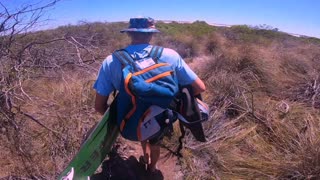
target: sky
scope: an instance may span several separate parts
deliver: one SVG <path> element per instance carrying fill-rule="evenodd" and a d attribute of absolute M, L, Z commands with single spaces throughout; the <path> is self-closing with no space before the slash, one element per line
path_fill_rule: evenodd
<path fill-rule="evenodd" d="M 82 21 L 91 22 L 105 22 L 128 21 L 131 17 L 146 16 L 154 18 L 155 20 L 194 21 L 198 20 L 205 21 L 210 24 L 243 25 L 257 26 L 265 24 L 285 32 L 320 38 L 320 0 L 62 0 L 53 7 L 46 11 L 50 19 L 45 27 L 54 28 L 61 25 L 76 24 Z M 22 4 L 42 2 L 43 3 L 50 0 L 1 0 L 0 2 L 11 9 L 20 7 Z"/>

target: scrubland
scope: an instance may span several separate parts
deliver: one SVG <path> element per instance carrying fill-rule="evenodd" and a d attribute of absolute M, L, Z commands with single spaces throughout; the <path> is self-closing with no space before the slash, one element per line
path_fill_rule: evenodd
<path fill-rule="evenodd" d="M 218 27 L 211 26 L 200 20 L 190 24 L 168 23 L 157 23 L 161 33 L 155 36 L 151 43 L 174 49 L 179 52 L 192 69 L 204 80 L 208 90 L 202 95 L 211 108 L 210 119 L 203 124 L 207 138 L 207 143 L 197 143 L 189 133 L 184 140 L 183 157 L 178 160 L 186 179 L 320 179 L 320 40 L 315 38 L 291 36 L 273 29 L 250 28 L 246 26 Z M 54 179 L 62 170 L 78 150 L 84 135 L 101 117 L 93 110 L 94 94 L 92 86 L 97 74 L 99 66 L 105 57 L 113 51 L 126 45 L 129 41 L 128 36 L 118 33 L 120 29 L 127 27 L 127 23 L 84 23 L 76 26 L 65 26 L 51 30 L 29 33 L 25 36 L 17 35 L 16 40 L 7 54 L 1 53 L 1 68 L 0 125 L 1 129 L 0 136 L 0 177 L 34 179 Z M 174 137 L 166 142 L 172 148 L 175 144 L 180 130 L 176 130 Z M 47 43 L 35 43 L 21 51 L 21 47 L 25 47 L 31 42 L 43 42 Z M 1 36 L 2 42 L 7 42 L 6 36 Z M 16 66 L 18 59 L 23 62 Z"/>

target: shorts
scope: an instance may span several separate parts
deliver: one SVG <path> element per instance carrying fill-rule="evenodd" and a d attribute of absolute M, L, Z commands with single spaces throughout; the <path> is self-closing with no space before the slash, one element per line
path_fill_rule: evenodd
<path fill-rule="evenodd" d="M 165 136 L 167 136 L 171 134 L 173 130 L 172 124 L 171 126 L 167 126 L 163 128 L 157 133 L 154 135 L 149 139 L 148 140 L 149 144 L 154 145 L 159 145 Z"/>
<path fill-rule="evenodd" d="M 157 116 L 156 118 L 161 128 L 159 132 L 158 132 L 149 139 L 148 140 L 150 145 L 156 145 L 160 144 L 164 136 L 170 136 L 173 131 L 173 123 L 177 118 L 173 115 L 172 111 L 168 111 L 168 110 L 158 115 Z M 168 119 L 170 120 L 169 123 L 164 120 Z"/>

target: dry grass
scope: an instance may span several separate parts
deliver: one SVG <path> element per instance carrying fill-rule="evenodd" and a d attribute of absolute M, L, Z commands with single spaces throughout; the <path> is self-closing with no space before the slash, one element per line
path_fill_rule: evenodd
<path fill-rule="evenodd" d="M 208 135 L 208 142 L 203 144 L 195 143 L 190 139 L 187 140 L 187 145 L 182 162 L 184 165 L 184 173 L 191 179 L 206 179 L 209 177 L 216 179 L 303 179 L 318 178 L 320 174 L 319 167 L 319 124 L 318 111 L 312 111 L 306 112 L 304 107 L 299 104 L 290 104 L 291 110 L 285 115 L 278 111 L 278 103 L 275 101 L 270 101 L 265 107 L 268 113 L 263 120 L 254 117 L 249 113 L 242 113 L 235 118 L 225 118 L 222 112 L 225 108 L 217 110 L 211 121 L 206 124 L 206 131 Z"/>
<path fill-rule="evenodd" d="M 299 44 L 299 47 L 283 49 L 281 43 L 275 42 L 266 47 L 245 44 L 239 45 L 225 46 L 231 42 L 225 41 L 223 45 L 219 47 L 219 51 L 209 56 L 200 58 L 190 64 L 206 82 L 208 90 L 205 94 L 206 100 L 211 104 L 212 112 L 211 119 L 205 125 L 208 142 L 203 144 L 196 143 L 189 137 L 184 153 L 184 157 L 181 161 L 187 179 L 320 179 L 320 174 L 319 127 L 320 123 L 318 106 L 319 102 L 319 62 L 315 63 L 314 59 L 318 56 L 319 46 Z"/>
<path fill-rule="evenodd" d="M 320 65 L 320 45 L 314 41 L 310 42 L 278 33 L 264 31 L 258 32 L 242 27 L 216 30 L 206 26 L 193 38 L 192 33 L 200 24 L 191 25 L 184 33 L 184 26 L 175 24 L 170 25 L 162 24 L 163 36 L 156 37 L 152 42 L 176 49 L 184 56 L 189 64 L 205 82 L 207 89 L 203 96 L 210 106 L 212 111 L 209 121 L 204 123 L 208 143 L 196 143 L 188 132 L 185 141 L 185 146 L 180 163 L 186 179 L 320 179 L 320 118 L 320 87 L 319 83 Z M 36 179 L 54 179 L 66 165 L 78 150 L 83 136 L 94 123 L 100 119 L 93 109 L 93 100 L 92 81 L 96 76 L 98 63 L 83 67 L 65 67 L 57 72 L 47 72 L 39 78 L 29 78 L 23 86 L 29 98 L 15 100 L 22 111 L 33 116 L 33 120 L 22 114 L 16 114 L 18 130 L 6 121 L 1 121 L 1 131 L 0 136 L 1 146 L 0 177 L 9 176 L 17 176 Z M 109 28 L 103 24 L 88 25 L 63 27 L 49 33 L 67 33 L 72 35 L 83 44 L 92 47 L 92 52 L 98 56 L 103 56 L 129 41 L 126 37 L 115 35 L 116 30 L 126 26 L 122 24 L 112 24 Z M 174 149 L 177 145 L 180 130 L 175 126 L 175 135 L 170 139 L 166 139 L 166 144 Z"/>
<path fill-rule="evenodd" d="M 16 138 L 8 141 L 8 136 L 0 136 L 5 145 L 1 147 L 5 153 L 0 155 L 5 169 L 1 170 L 1 177 L 10 176 L 11 174 L 18 175 L 22 177 L 31 177 L 43 179 L 51 179 L 59 174 L 78 150 L 84 134 L 99 120 L 99 116 L 93 111 L 93 102 L 94 98 L 92 88 L 92 81 L 95 74 L 89 73 L 70 71 L 61 71 L 56 78 L 39 78 L 35 80 L 26 81 L 25 85 L 25 92 L 29 95 L 30 99 L 24 102 L 20 102 L 22 111 L 27 113 L 35 119 L 33 120 L 21 114 L 16 118 L 18 126 L 20 127 L 18 132 L 12 134 L 11 136 Z M 17 145 L 12 147 L 12 143 Z M 8 147 L 12 148 L 8 152 Z M 18 151 L 13 147 L 18 147 Z"/>

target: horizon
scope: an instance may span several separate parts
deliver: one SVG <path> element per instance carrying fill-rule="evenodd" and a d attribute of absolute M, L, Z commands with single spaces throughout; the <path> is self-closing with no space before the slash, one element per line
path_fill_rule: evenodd
<path fill-rule="evenodd" d="M 144 16 L 152 17 L 157 21 L 174 21 L 185 22 L 204 21 L 211 25 L 224 25 L 228 26 L 239 25 L 255 26 L 266 25 L 289 34 L 320 38 L 320 15 L 317 10 L 320 9 L 320 1 L 306 0 L 250 0 L 237 1 L 231 0 L 203 0 L 199 1 L 193 0 L 186 1 L 180 0 L 155 0 L 151 1 L 143 0 L 122 0 L 120 4 L 119 1 L 113 0 L 106 1 L 102 0 L 95 0 L 94 2 L 89 0 L 60 0 L 55 6 L 48 9 L 46 14 L 50 20 L 40 27 L 40 30 L 51 29 L 66 25 L 76 25 L 82 22 L 127 22 L 131 17 Z M 39 2 L 43 4 L 50 0 L 29 0 L 16 2 L 5 0 L 5 2 L 0 2 L 12 10 L 16 9 L 26 4 L 35 4 Z"/>

